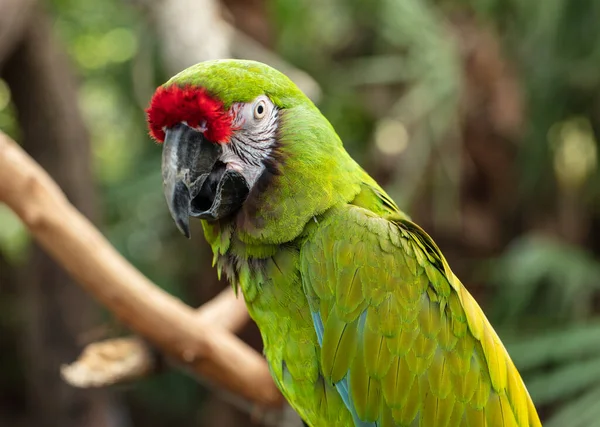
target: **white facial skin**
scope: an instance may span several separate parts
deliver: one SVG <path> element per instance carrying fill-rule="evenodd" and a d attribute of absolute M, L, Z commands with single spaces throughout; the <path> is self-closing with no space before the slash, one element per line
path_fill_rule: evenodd
<path fill-rule="evenodd" d="M 232 126 L 234 130 L 229 143 L 223 145 L 223 153 L 220 160 L 227 165 L 227 169 L 232 169 L 243 175 L 251 189 L 265 169 L 263 161 L 270 156 L 272 148 L 275 144 L 278 119 L 278 109 L 267 96 L 261 95 L 251 102 L 247 103 L 236 103 L 231 106 L 230 113 L 233 117 Z"/>

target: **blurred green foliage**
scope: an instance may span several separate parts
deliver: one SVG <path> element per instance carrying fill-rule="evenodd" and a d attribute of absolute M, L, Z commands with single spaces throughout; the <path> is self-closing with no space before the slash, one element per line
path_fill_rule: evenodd
<path fill-rule="evenodd" d="M 431 194 L 434 223 L 461 212 L 461 171 L 465 168 L 461 129 L 465 122 L 463 99 L 468 82 L 460 44 L 451 28 L 465 16 L 474 26 L 488 29 L 499 41 L 504 59 L 515 69 L 526 112 L 523 129 L 508 142 L 517 151 L 516 169 L 504 171 L 519 181 L 513 195 L 514 207 L 532 218 L 542 216 L 560 220 L 563 204 L 587 224 L 582 237 L 572 239 L 531 222 L 515 227 L 510 243 L 491 259 L 475 260 L 470 280 L 477 277 L 491 296 L 482 302 L 524 377 L 536 404 L 542 408 L 548 426 L 600 426 L 600 322 L 598 299 L 600 280 L 596 223 L 600 224 L 600 174 L 597 159 L 600 119 L 600 2 L 593 0 L 430 0 L 303 0 L 271 0 L 264 23 L 273 29 L 273 47 L 280 56 L 314 76 L 325 93 L 319 106 L 333 124 L 353 156 L 376 172 L 383 155 L 399 160 L 385 186 L 408 211 L 423 197 L 422 176 L 432 174 Z M 121 0 L 52 0 L 50 4 L 56 31 L 68 51 L 80 80 L 80 104 L 91 134 L 95 175 L 102 204 L 102 228 L 116 248 L 149 277 L 173 294 L 186 298 L 185 282 L 196 266 L 194 248 L 178 237 L 163 204 L 159 166 L 160 150 L 146 135 L 143 109 L 155 86 L 166 79 L 158 49 L 160 42 L 143 10 Z M 137 386 L 140 399 L 154 403 L 175 416 L 192 413 L 202 395 L 197 385 L 177 373 Z M 27 235 L 12 214 L 0 206 L 0 250 L 12 262 L 19 263 L 28 243 Z M 7 85 L 0 79 L 0 128 L 17 137 L 18 133 Z"/>

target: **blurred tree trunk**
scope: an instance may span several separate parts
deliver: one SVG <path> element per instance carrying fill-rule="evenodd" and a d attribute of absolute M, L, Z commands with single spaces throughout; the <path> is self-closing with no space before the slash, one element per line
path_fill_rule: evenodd
<path fill-rule="evenodd" d="M 19 321 L 22 317 L 19 312 L 20 305 L 16 295 L 17 291 L 15 281 L 15 270 L 0 253 L 0 376 L 0 426 L 13 426 L 26 425 L 25 390 L 21 363 L 14 349 L 19 344 Z"/>
<path fill-rule="evenodd" d="M 48 257 L 39 247 L 35 246 L 18 280 L 24 302 L 23 307 L 27 311 L 25 333 L 22 341 L 28 384 L 30 410 L 35 416 L 34 426 L 95 427 L 118 425 L 109 422 L 109 405 L 106 392 L 91 392 L 74 389 L 64 383 L 59 376 L 60 365 L 74 359 L 79 352 L 78 337 L 97 323 L 98 309 L 80 287 L 71 282 L 67 274 Z M 91 176 L 89 138 L 79 111 L 76 87 L 65 53 L 54 43 L 50 23 L 39 9 L 33 14 L 20 43 L 5 63 L 3 75 L 11 90 L 22 134 L 22 145 L 52 176 L 62 188 L 72 203 L 88 217 L 95 218 L 95 196 Z"/>

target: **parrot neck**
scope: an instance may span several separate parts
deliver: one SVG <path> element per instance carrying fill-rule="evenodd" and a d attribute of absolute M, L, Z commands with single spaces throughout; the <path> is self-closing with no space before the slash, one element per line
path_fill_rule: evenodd
<path fill-rule="evenodd" d="M 239 240 L 250 245 L 277 245 L 293 241 L 302 234 L 306 224 L 333 207 L 352 201 L 359 192 L 364 172 L 345 150 L 339 138 L 330 124 L 312 104 L 304 104 L 284 111 L 280 116 L 277 144 L 272 153 L 273 161 L 251 191 L 244 205 L 232 221 L 233 231 Z"/>

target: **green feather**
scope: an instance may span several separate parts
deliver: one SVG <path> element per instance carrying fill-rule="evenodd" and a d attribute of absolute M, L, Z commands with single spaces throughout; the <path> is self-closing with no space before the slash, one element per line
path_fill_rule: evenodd
<path fill-rule="evenodd" d="M 357 320 L 349 324 L 340 319 L 336 312 L 334 312 L 329 315 L 325 328 L 321 350 L 322 370 L 325 376 L 333 383 L 337 383 L 345 377 L 356 352 L 358 341 Z"/>

